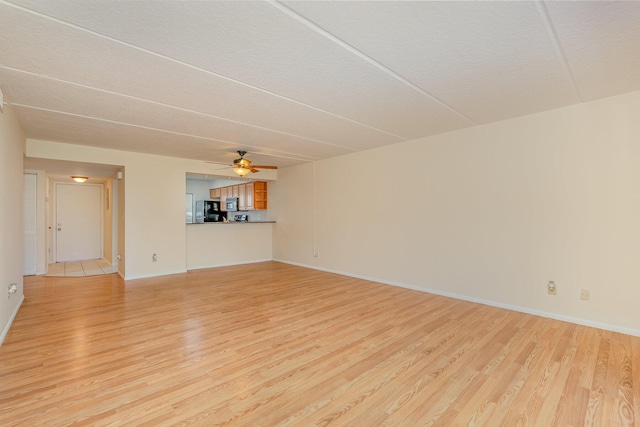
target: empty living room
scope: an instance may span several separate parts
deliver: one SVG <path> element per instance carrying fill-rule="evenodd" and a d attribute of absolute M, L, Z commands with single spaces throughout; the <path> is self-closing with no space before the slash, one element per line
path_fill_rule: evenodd
<path fill-rule="evenodd" d="M 88 1 L 0 0 L 0 289 L 7 292 L 0 299 L 0 426 L 174 426 L 640 426 L 640 203 L 640 2 L 238 1 Z"/>

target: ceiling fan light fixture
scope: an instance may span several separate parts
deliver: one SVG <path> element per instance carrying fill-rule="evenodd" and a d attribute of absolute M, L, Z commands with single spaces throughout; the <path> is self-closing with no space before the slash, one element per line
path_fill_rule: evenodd
<path fill-rule="evenodd" d="M 238 150 L 237 152 L 240 156 L 240 158 L 234 160 L 231 166 L 233 171 L 238 175 L 242 177 L 246 175 L 250 172 L 254 173 L 259 172 L 259 168 L 272 169 L 278 169 L 277 166 L 254 166 L 251 161 L 243 157 L 246 153 L 246 151 Z"/>
<path fill-rule="evenodd" d="M 75 182 L 82 183 L 86 182 L 88 179 L 88 177 L 84 176 L 71 176 L 71 177 Z"/>
<path fill-rule="evenodd" d="M 251 168 L 244 167 L 239 165 L 234 165 L 233 170 L 236 174 L 242 177 L 251 172 Z"/>
<path fill-rule="evenodd" d="M 237 151 L 241 158 L 234 160 L 233 165 L 233 171 L 238 175 L 242 177 L 251 172 L 251 161 L 243 158 L 246 153 L 245 151 Z"/>
<path fill-rule="evenodd" d="M 234 167 L 249 168 L 250 170 L 251 166 L 251 162 L 249 160 L 242 158 L 234 161 Z"/>

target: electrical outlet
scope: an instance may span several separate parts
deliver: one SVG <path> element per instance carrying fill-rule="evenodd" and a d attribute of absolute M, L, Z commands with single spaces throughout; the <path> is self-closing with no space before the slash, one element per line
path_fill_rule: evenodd
<path fill-rule="evenodd" d="M 152 256 L 152 262 L 157 262 L 157 254 L 154 253 Z"/>
<path fill-rule="evenodd" d="M 314 255 L 315 258 L 319 258 L 319 252 L 315 252 Z"/>
<path fill-rule="evenodd" d="M 551 295 L 556 295 L 557 293 L 557 289 L 556 285 L 554 281 L 549 281 L 548 284 L 548 294 Z"/>
<path fill-rule="evenodd" d="M 590 290 L 585 289 L 581 289 L 580 298 L 580 299 L 588 301 L 590 300 Z"/>

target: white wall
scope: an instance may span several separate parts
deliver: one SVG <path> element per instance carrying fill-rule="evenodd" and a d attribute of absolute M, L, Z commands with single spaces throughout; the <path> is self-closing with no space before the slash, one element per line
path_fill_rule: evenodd
<path fill-rule="evenodd" d="M 276 259 L 488 303 L 640 335 L 640 268 L 640 143 L 640 92 L 435 136 L 282 170 L 270 190 L 275 219 L 274 254 Z M 558 287 L 558 296 L 547 296 L 546 283 L 553 279 Z M 579 299 L 581 288 L 591 291 L 591 301 Z"/>
<path fill-rule="evenodd" d="M 186 192 L 194 194 L 194 201 L 201 200 L 210 199 L 210 190 L 214 185 L 213 181 L 197 179 L 192 179 L 186 178 Z"/>
<path fill-rule="evenodd" d="M 0 345 L 4 340 L 13 320 L 24 298 L 23 287 L 23 211 L 23 159 L 25 144 L 25 137 L 11 106 L 4 105 L 4 112 L 0 114 L 0 260 Z M 7 291 L 11 283 L 17 283 L 17 293 L 8 296 Z"/>

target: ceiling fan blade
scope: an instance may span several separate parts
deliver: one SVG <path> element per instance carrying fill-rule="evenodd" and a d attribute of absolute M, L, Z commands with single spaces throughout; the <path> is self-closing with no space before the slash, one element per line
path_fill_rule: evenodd
<path fill-rule="evenodd" d="M 278 169 L 278 167 L 277 166 L 259 165 L 253 165 L 253 168 L 266 169 Z"/>
<path fill-rule="evenodd" d="M 250 161 L 246 159 L 238 159 L 234 160 L 234 167 L 248 168 L 252 167 L 251 161 Z"/>

